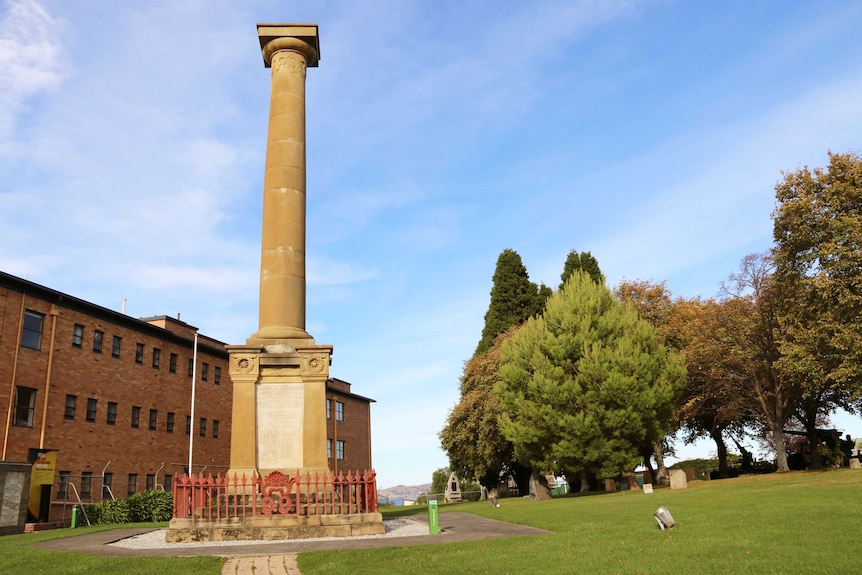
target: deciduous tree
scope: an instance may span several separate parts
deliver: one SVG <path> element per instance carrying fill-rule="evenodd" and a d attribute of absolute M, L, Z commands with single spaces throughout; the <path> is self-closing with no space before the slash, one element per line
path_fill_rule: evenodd
<path fill-rule="evenodd" d="M 816 421 L 839 407 L 848 409 L 859 408 L 862 395 L 862 157 L 854 153 L 838 154 L 830 152 L 828 167 L 811 169 L 807 167 L 786 174 L 776 186 L 777 206 L 773 214 L 775 247 L 772 252 L 776 280 L 788 301 L 785 309 L 786 333 L 780 344 L 781 356 L 778 367 L 784 378 L 798 381 L 804 397 L 797 415 L 805 425 L 814 451 L 811 464 L 817 465 L 820 460 L 816 452 L 819 442 L 816 432 Z"/>

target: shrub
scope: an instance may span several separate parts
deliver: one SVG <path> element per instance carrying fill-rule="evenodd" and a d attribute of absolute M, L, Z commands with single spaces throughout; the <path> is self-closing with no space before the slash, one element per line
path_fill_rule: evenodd
<path fill-rule="evenodd" d="M 151 490 L 138 493 L 125 500 L 108 500 L 95 504 L 83 506 L 91 525 L 110 524 L 144 522 L 156 522 L 167 521 L 171 519 L 173 510 L 173 501 L 172 494 L 168 492 Z"/>

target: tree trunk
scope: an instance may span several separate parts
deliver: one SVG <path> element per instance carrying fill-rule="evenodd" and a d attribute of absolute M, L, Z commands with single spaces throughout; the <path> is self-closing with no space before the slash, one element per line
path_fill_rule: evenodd
<path fill-rule="evenodd" d="M 531 468 L 523 466 L 517 463 L 513 467 L 513 478 L 517 486 L 520 495 L 522 496 L 529 493 L 530 485 L 530 480 L 532 472 Z"/>
<path fill-rule="evenodd" d="M 787 460 L 787 453 L 783 429 L 783 425 L 779 426 L 775 426 L 772 430 L 776 454 L 776 471 L 781 472 L 785 472 L 789 471 L 789 468 Z"/>
<path fill-rule="evenodd" d="M 552 498 L 551 489 L 545 476 L 539 473 L 534 469 L 531 474 L 530 479 L 529 486 L 530 500 L 549 500 Z"/>
<path fill-rule="evenodd" d="M 806 433 L 808 445 L 808 468 L 818 470 L 823 469 L 823 462 L 820 437 L 817 432 L 817 399 L 810 398 L 802 404 L 801 414 Z"/>
<path fill-rule="evenodd" d="M 636 475 L 633 472 L 627 471 L 623 473 L 628 485 L 629 490 L 641 490 L 640 486 L 637 481 Z"/>
<path fill-rule="evenodd" d="M 712 429 L 709 434 L 716 444 L 717 448 L 717 454 L 719 465 L 719 471 L 718 469 L 719 478 L 727 478 L 729 474 L 727 459 L 727 448 L 720 430 Z"/>
<path fill-rule="evenodd" d="M 653 442 L 653 455 L 655 458 L 658 468 L 656 474 L 656 485 L 669 485 L 669 475 L 664 460 L 664 449 L 663 442 Z"/>
<path fill-rule="evenodd" d="M 585 493 L 589 492 L 589 478 L 586 470 L 582 469 L 579 473 L 580 477 L 580 486 L 579 493 Z"/>
<path fill-rule="evenodd" d="M 643 464 L 645 468 L 643 475 L 644 480 L 644 484 L 655 484 L 655 475 L 651 463 L 651 459 L 653 454 L 652 445 L 648 445 L 642 445 L 641 453 L 640 454 L 643 459 Z"/>

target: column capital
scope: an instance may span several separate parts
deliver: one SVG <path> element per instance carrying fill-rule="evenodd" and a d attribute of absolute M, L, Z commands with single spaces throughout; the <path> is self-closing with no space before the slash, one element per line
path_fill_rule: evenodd
<path fill-rule="evenodd" d="M 258 34 L 265 66 L 267 68 L 271 67 L 271 61 L 273 54 L 280 50 L 289 50 L 298 52 L 304 55 L 308 66 L 317 67 L 320 56 L 318 29 L 317 24 L 257 24 Z"/>

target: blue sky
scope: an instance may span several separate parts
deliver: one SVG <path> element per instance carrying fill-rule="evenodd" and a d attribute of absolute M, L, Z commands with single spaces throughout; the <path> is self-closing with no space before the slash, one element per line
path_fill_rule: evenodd
<path fill-rule="evenodd" d="M 613 287 L 625 278 L 664 281 L 675 295 L 711 297 L 744 256 L 770 247 L 775 186 L 783 171 L 826 164 L 828 151 L 859 151 L 862 128 L 862 42 L 857 38 L 862 4 L 845 2 L 561 1 L 218 1 L 0 0 L 0 269 L 119 311 L 125 298 L 130 316 L 175 315 L 226 343 L 241 343 L 256 330 L 262 185 L 270 79 L 260 57 L 256 22 L 312 22 L 320 25 L 321 62 L 307 77 L 308 223 L 308 331 L 321 343 L 335 345 L 331 375 L 352 382 L 354 392 L 373 398 L 373 451 L 380 487 L 430 482 L 432 471 L 448 463 L 436 436 L 458 396 L 458 379 L 480 336 L 497 255 L 507 247 L 520 253 L 532 279 L 556 287 L 568 250 L 591 251 Z M 842 416 L 835 423 L 855 436 L 862 436 L 862 420 Z M 708 454 L 710 443 L 679 449 L 683 456 Z"/>

